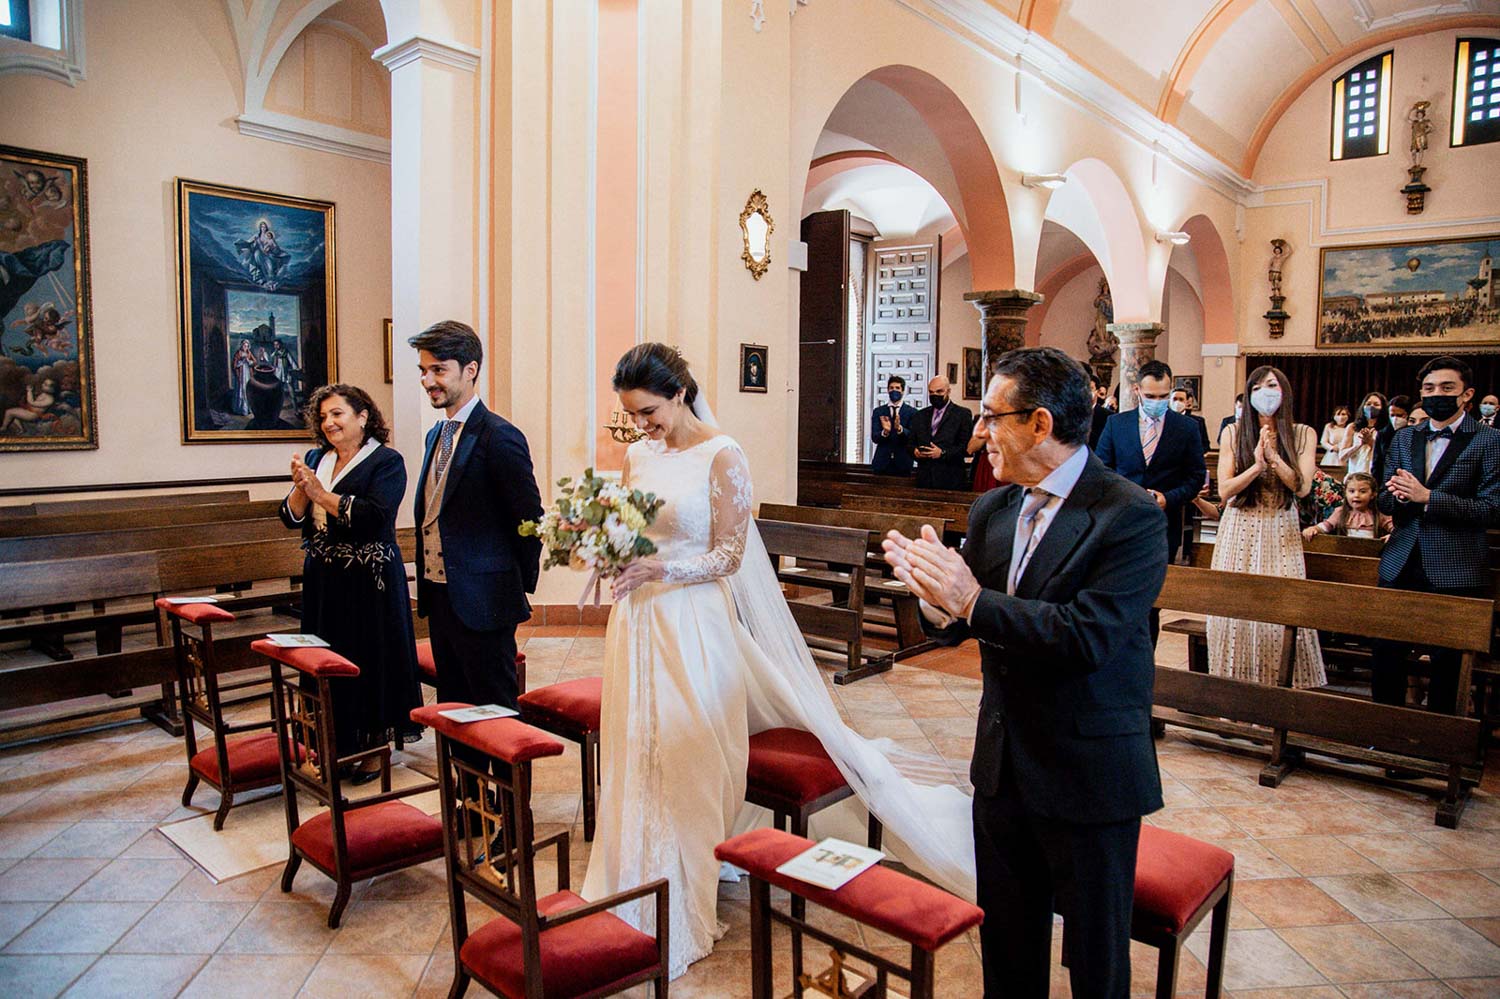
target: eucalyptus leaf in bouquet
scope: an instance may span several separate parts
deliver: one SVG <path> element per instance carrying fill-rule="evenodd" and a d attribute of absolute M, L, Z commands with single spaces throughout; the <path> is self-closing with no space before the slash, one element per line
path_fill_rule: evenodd
<path fill-rule="evenodd" d="M 644 533 L 666 502 L 653 494 L 627 488 L 619 482 L 596 474 L 593 468 L 587 468 L 576 481 L 571 476 L 558 479 L 558 496 L 540 521 L 524 521 L 518 528 L 520 535 L 539 537 L 547 551 L 543 567 L 565 566 L 591 570 L 591 577 L 578 603 L 581 607 L 592 588 L 595 603 L 599 604 L 599 581 L 617 575 L 632 559 L 656 553 L 656 546 Z"/>

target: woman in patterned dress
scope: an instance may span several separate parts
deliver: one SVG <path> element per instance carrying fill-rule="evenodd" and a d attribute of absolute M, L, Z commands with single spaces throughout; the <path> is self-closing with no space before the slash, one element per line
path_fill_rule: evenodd
<path fill-rule="evenodd" d="M 1221 444 L 1218 473 L 1220 494 L 1226 505 L 1215 540 L 1212 568 L 1218 570 L 1305 579 L 1306 573 L 1296 500 L 1310 490 L 1316 466 L 1317 434 L 1311 427 L 1293 422 L 1290 385 L 1284 373 L 1267 365 L 1252 371 L 1245 390 L 1249 405 L 1237 423 L 1225 429 Z M 1280 625 L 1210 616 L 1208 620 L 1209 672 L 1214 675 L 1272 685 L 1277 684 L 1285 631 Z M 1316 630 L 1299 629 L 1292 681 L 1294 687 L 1319 687 L 1327 683 Z"/>

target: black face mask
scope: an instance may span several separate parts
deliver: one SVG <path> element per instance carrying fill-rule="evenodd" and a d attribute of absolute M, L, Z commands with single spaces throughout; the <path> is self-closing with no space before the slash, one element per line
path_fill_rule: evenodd
<path fill-rule="evenodd" d="M 939 395 L 935 394 L 930 396 L 930 405 L 934 408 L 941 408 L 948 403 L 948 397 L 945 395 Z"/>
<path fill-rule="evenodd" d="M 1433 422 L 1442 423 L 1453 417 L 1459 410 L 1459 397 L 1448 395 L 1423 395 L 1422 400 L 1422 408 Z"/>

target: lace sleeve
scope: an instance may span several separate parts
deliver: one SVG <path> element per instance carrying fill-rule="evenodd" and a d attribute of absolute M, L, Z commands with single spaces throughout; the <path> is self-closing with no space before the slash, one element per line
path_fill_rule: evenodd
<path fill-rule="evenodd" d="M 710 469 L 711 539 L 709 550 L 700 555 L 666 562 L 664 580 L 671 583 L 695 583 L 728 576 L 739 570 L 744 554 L 752 505 L 752 488 L 748 464 L 742 451 L 736 446 L 727 446 L 720 449 L 715 456 Z"/>

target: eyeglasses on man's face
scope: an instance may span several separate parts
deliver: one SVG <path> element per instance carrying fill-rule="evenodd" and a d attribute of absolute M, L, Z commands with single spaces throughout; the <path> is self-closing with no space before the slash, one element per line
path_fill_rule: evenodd
<path fill-rule="evenodd" d="M 1036 411 L 1037 406 L 1023 409 L 993 413 L 982 410 L 979 419 L 981 428 L 987 431 L 991 429 L 1002 419 L 1006 417 L 1028 415 Z"/>

